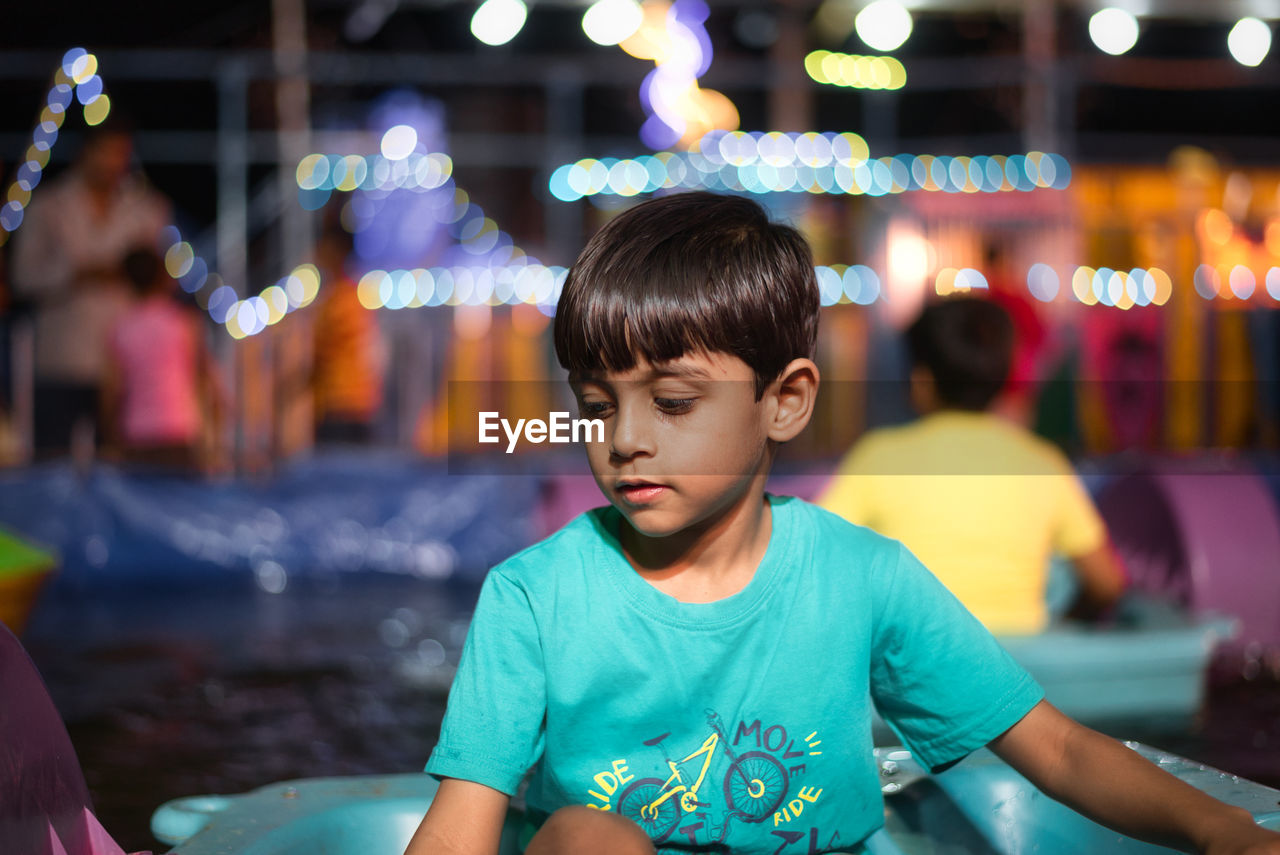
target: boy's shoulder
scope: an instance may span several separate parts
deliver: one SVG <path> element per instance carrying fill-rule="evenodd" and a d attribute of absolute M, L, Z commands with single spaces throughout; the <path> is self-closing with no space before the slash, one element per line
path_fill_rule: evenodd
<path fill-rule="evenodd" d="M 1073 472 L 1069 459 L 1057 445 L 1026 427 L 991 412 L 941 411 L 903 424 L 874 428 L 863 435 L 850 456 L 862 467 L 882 467 L 886 461 L 913 463 L 920 460 L 922 455 L 944 454 L 963 463 L 973 463 L 962 459 L 968 453 L 984 455 L 984 459 L 994 456 L 998 464 L 994 471 L 1004 471 L 1010 466 L 1016 466 L 1018 474 L 1068 474 Z"/>
<path fill-rule="evenodd" d="M 838 514 L 803 499 L 792 497 L 775 497 L 775 501 L 791 512 L 780 517 L 784 524 L 793 526 L 803 534 L 806 529 L 812 540 L 812 551 L 825 553 L 836 552 L 845 557 L 874 557 L 882 555 L 896 555 L 898 550 L 902 548 L 900 543 L 867 527 L 853 523 Z"/>
<path fill-rule="evenodd" d="M 612 537 L 608 530 L 607 518 L 609 507 L 605 506 L 583 512 L 552 534 L 512 555 L 492 568 L 492 573 L 500 573 L 516 580 L 526 580 L 536 576 L 546 576 L 548 567 L 562 567 L 567 562 L 579 564 L 593 559 L 599 547 L 606 546 Z"/>

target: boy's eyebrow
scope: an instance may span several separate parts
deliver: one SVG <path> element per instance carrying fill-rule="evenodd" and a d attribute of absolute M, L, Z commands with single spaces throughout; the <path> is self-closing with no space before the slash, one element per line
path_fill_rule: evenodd
<path fill-rule="evenodd" d="M 644 375 L 644 380 L 651 380 L 671 377 L 676 378 L 696 380 L 706 380 L 711 379 L 711 375 L 701 367 L 681 364 L 678 360 L 653 366 Z M 585 371 L 581 372 L 570 372 L 568 379 L 569 385 L 577 385 L 587 383 L 606 384 L 610 381 L 604 375 L 608 372 Z"/>
<path fill-rule="evenodd" d="M 649 373 L 652 378 L 673 377 L 687 379 L 710 379 L 710 374 L 700 367 L 674 362 L 654 366 Z"/>

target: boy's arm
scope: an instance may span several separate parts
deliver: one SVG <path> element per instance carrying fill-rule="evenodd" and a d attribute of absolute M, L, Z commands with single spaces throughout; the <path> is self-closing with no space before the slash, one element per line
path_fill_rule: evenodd
<path fill-rule="evenodd" d="M 1161 769 L 1118 742 L 1073 721 L 1043 700 L 1015 725 L 990 743 L 990 748 L 1045 793 L 1098 822 L 1124 834 L 1166 846 L 1213 855 L 1280 855 L 1280 835 L 1257 826 L 1248 811 L 1222 803 Z"/>
<path fill-rule="evenodd" d="M 1079 583 L 1079 593 L 1067 616 L 1075 618 L 1095 617 L 1117 601 L 1124 592 L 1127 585 L 1126 575 L 1111 543 L 1107 540 L 1095 549 L 1070 559 Z"/>
<path fill-rule="evenodd" d="M 433 801 L 403 855 L 496 855 L 509 800 L 507 795 L 484 785 L 464 780 L 447 778 L 442 780 Z"/>

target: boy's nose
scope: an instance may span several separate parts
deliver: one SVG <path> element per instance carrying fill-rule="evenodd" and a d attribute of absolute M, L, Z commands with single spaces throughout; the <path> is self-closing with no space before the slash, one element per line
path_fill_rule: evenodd
<path fill-rule="evenodd" d="M 612 457 L 627 459 L 640 455 L 652 455 L 653 451 L 652 433 L 649 428 L 647 419 L 633 407 L 619 408 L 614 420 L 613 431 L 610 437 L 610 452 Z"/>

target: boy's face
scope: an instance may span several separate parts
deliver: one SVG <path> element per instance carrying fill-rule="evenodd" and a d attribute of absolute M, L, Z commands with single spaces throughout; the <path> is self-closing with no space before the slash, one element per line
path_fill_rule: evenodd
<path fill-rule="evenodd" d="M 742 359 L 723 353 L 689 353 L 671 362 L 655 365 L 641 362 L 630 370 L 574 378 L 571 382 L 583 417 L 604 420 L 604 441 L 586 444 L 590 468 L 603 493 L 639 533 L 653 537 L 668 536 L 705 522 L 733 505 L 751 489 L 753 479 L 767 474 L 769 463 L 769 396 L 756 402 L 753 371 Z"/>

